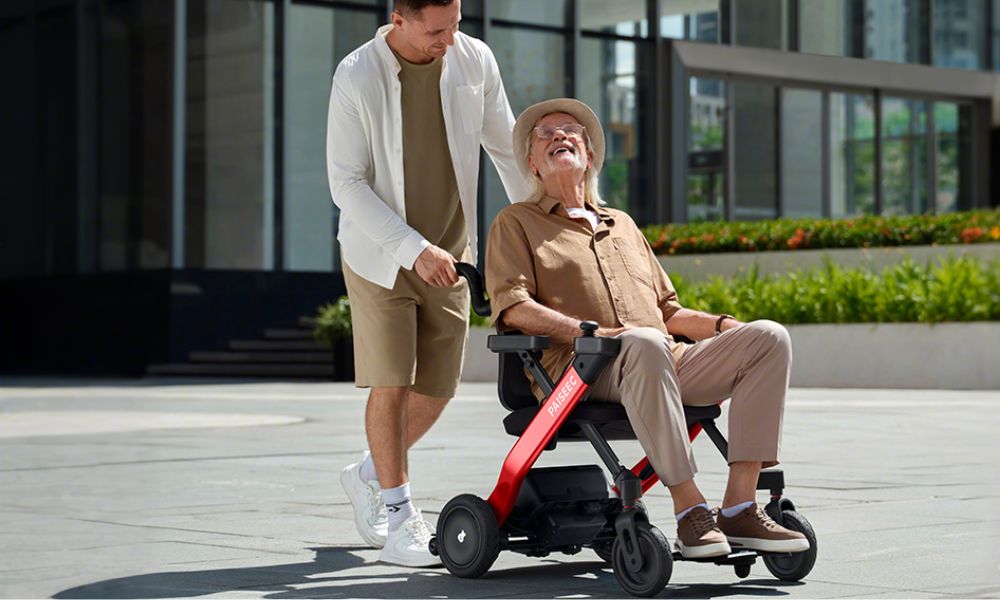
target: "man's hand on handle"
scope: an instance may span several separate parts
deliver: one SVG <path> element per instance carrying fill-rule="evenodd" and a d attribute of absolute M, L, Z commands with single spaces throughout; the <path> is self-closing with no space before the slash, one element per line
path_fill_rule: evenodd
<path fill-rule="evenodd" d="M 454 265 L 456 261 L 451 254 L 436 246 L 432 245 L 424 249 L 415 261 L 414 269 L 421 278 L 430 285 L 437 287 L 449 287 L 457 283 L 459 277 Z"/>

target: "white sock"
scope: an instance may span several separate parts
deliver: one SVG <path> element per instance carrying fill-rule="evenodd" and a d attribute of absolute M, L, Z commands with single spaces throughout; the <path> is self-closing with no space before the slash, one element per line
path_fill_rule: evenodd
<path fill-rule="evenodd" d="M 359 475 L 362 480 L 366 482 L 378 484 L 377 476 L 372 458 L 370 453 L 366 453 L 365 457 L 360 466 Z"/>
<path fill-rule="evenodd" d="M 742 503 L 735 505 L 731 507 L 725 507 L 721 508 L 721 512 L 723 516 L 727 518 L 731 518 L 735 516 L 744 510 L 755 503 L 752 501 L 747 501 Z"/>
<path fill-rule="evenodd" d="M 386 507 L 388 522 L 388 530 L 391 532 L 399 528 L 407 519 L 416 514 L 416 511 L 411 501 L 409 483 L 401 486 L 382 490 L 382 497 Z"/>
<path fill-rule="evenodd" d="M 696 505 L 695 505 L 683 510 L 679 513 L 676 514 L 676 518 L 678 522 L 684 518 L 689 512 L 698 507 L 702 507 L 706 509 L 706 510 L 710 510 L 707 503 L 701 503 Z"/>

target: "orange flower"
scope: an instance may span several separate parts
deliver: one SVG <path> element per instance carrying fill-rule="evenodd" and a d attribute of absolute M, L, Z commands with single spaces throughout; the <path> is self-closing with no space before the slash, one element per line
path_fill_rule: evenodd
<path fill-rule="evenodd" d="M 1000 240 L 1000 226 L 995 226 L 991 229 L 990 233 L 990 237 L 995 240 Z"/>
<path fill-rule="evenodd" d="M 963 243 L 970 243 L 974 242 L 983 236 L 983 232 L 982 228 L 978 227 L 971 227 L 963 230 L 960 235 Z"/>

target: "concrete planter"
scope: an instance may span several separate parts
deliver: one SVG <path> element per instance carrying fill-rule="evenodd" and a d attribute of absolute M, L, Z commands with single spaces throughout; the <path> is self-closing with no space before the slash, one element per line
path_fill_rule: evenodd
<path fill-rule="evenodd" d="M 700 281 L 716 275 L 725 277 L 745 273 L 756 263 L 761 274 L 783 273 L 797 269 L 806 270 L 823 266 L 827 256 L 841 267 L 852 267 L 868 265 L 877 270 L 896 264 L 910 258 L 919 264 L 949 255 L 960 256 L 965 255 L 987 260 L 1000 258 L 1000 244 L 996 243 L 961 245 L 860 248 L 727 253 L 690 255 L 659 255 L 660 263 L 670 276 L 679 275 L 686 281 Z"/>
<path fill-rule="evenodd" d="M 957 389 L 1000 389 L 1000 322 L 978 322 L 974 323 L 949 323 L 933 325 L 907 323 L 897 324 L 830 324 L 789 326 L 794 355 L 791 385 L 799 387 Z M 486 349 L 486 338 L 493 330 L 479 328 L 471 328 L 462 381 L 494 382 L 497 376 L 497 357 Z"/>

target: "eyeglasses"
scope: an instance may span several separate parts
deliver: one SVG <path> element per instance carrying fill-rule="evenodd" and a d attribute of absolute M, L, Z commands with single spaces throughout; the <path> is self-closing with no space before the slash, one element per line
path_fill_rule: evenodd
<path fill-rule="evenodd" d="M 561 125 L 543 125 L 534 127 L 534 132 L 539 139 L 546 140 L 552 139 L 555 135 L 557 131 L 562 131 L 564 135 L 568 136 L 573 135 L 581 137 L 586 129 L 583 125 L 576 123 Z"/>

